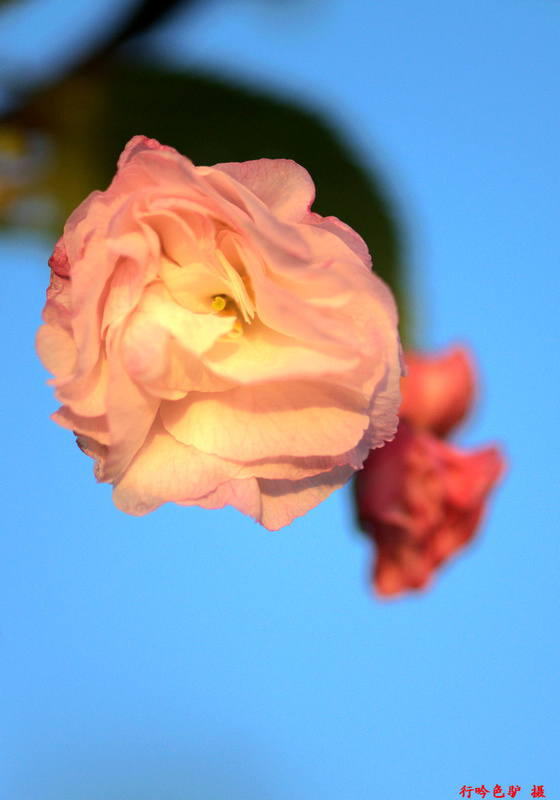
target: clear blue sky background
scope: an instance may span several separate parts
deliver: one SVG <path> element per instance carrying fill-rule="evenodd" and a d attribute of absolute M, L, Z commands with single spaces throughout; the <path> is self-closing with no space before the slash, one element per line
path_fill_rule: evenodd
<path fill-rule="evenodd" d="M 559 798 L 558 427 L 560 104 L 560 3 L 550 0 L 311 0 L 284 4 L 217 0 L 163 28 L 152 45 L 168 60 L 238 76 L 319 108 L 338 122 L 364 158 L 384 175 L 405 229 L 419 342 L 429 349 L 464 340 L 475 348 L 484 384 L 475 415 L 459 436 L 465 444 L 501 441 L 511 464 L 475 546 L 443 572 L 429 593 L 383 604 L 368 589 L 370 546 L 355 529 L 348 491 L 344 490 L 285 530 L 270 534 L 232 510 L 214 512 L 166 507 L 143 519 L 129 518 L 113 508 L 108 487 L 94 484 L 91 461 L 80 454 L 71 437 L 47 419 L 56 404 L 32 348 L 48 278 L 45 266 L 53 242 L 16 234 L 0 236 L 2 449 L 0 487 L 3 497 L 0 598 L 0 798 L 22 800 L 453 800 L 463 786 L 521 785 L 521 800 L 542 784 L 547 798 Z M 119 11 L 115 3 L 66 3 L 49 0 L 0 19 L 0 65 L 7 71 L 43 72 L 82 43 L 88 29 Z"/>

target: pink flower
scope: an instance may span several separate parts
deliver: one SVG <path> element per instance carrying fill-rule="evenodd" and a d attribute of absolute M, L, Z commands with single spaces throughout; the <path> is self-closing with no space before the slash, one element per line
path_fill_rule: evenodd
<path fill-rule="evenodd" d="M 403 383 L 402 399 L 399 416 L 406 419 L 417 427 L 429 431 L 438 436 L 444 436 L 463 419 L 472 406 L 475 394 L 475 378 L 474 369 L 468 352 L 460 348 L 454 348 L 440 355 L 426 356 L 415 353 L 407 353 L 406 359 L 408 374 Z"/>
<path fill-rule="evenodd" d="M 52 416 L 61 426 L 75 431 L 81 449 L 94 458 L 97 480 L 114 484 L 113 499 L 118 508 L 132 514 L 144 514 L 169 501 L 215 509 L 230 503 L 274 531 L 305 513 L 351 477 L 370 451 L 395 435 L 399 402 L 400 353 L 395 305 L 390 291 L 371 271 L 370 258 L 362 238 L 334 217 L 323 218 L 310 211 L 315 189 L 307 172 L 292 161 L 268 160 L 197 167 L 175 150 L 143 137 L 134 137 L 123 153 L 109 189 L 91 194 L 71 216 L 50 260 L 51 284 L 36 347 L 45 366 L 53 373 L 56 398 L 64 405 Z"/>
<path fill-rule="evenodd" d="M 495 447 L 467 452 L 450 446 L 432 434 L 447 432 L 469 410 L 474 394 L 474 374 L 464 351 L 456 350 L 446 356 L 433 358 L 407 357 L 410 373 L 402 382 L 401 420 L 395 439 L 382 448 L 371 452 L 362 469 L 356 476 L 355 488 L 360 524 L 377 546 L 377 561 L 374 568 L 374 583 L 379 594 L 388 596 L 423 587 L 429 582 L 437 568 L 472 539 L 480 522 L 488 496 L 502 473 L 505 461 Z"/>
<path fill-rule="evenodd" d="M 377 561 L 374 574 L 375 585 L 380 595 L 393 595 L 408 589 L 417 589 L 426 585 L 438 566 L 471 540 L 478 526 L 489 493 L 499 478 L 503 465 L 499 451 L 495 447 L 465 453 L 426 433 L 414 430 L 402 419 L 394 441 L 370 453 L 363 470 L 356 475 L 356 490 L 360 519 L 365 531 L 374 538 L 377 548 Z"/>

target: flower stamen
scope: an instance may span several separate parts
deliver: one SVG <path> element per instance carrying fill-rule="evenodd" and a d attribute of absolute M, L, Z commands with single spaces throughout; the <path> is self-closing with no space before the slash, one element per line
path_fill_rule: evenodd
<path fill-rule="evenodd" d="M 226 335 L 227 338 L 232 339 L 237 339 L 243 336 L 244 331 L 242 322 L 238 318 L 232 328 Z"/>
<path fill-rule="evenodd" d="M 230 317 L 236 317 L 235 321 L 230 331 L 226 334 L 224 338 L 233 339 L 239 339 L 244 333 L 243 323 L 241 317 L 241 313 L 235 301 L 229 296 L 220 294 L 212 297 L 211 308 L 221 316 Z"/>

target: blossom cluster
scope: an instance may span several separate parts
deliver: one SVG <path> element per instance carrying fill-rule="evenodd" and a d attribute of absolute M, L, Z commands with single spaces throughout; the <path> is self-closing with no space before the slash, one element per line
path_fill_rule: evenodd
<path fill-rule="evenodd" d="M 480 523 L 487 498 L 503 470 L 504 461 L 497 447 L 491 447 L 469 451 L 450 445 L 445 439 L 471 408 L 475 394 L 476 382 L 473 366 L 466 350 L 457 348 L 440 356 L 428 357 L 413 353 L 407 354 L 408 376 L 402 379 L 402 399 L 398 431 L 393 441 L 371 452 L 362 471 L 356 474 L 355 485 L 359 523 L 376 544 L 377 554 L 373 572 L 374 585 L 380 595 L 389 596 L 426 586 L 437 568 L 471 540 Z"/>
<path fill-rule="evenodd" d="M 403 369 L 394 298 L 386 285 L 374 274 L 368 249 L 358 234 L 335 217 L 323 217 L 311 211 L 315 188 L 307 171 L 290 160 L 267 160 L 198 167 L 172 148 L 138 135 L 127 144 L 109 188 L 92 193 L 71 215 L 49 261 L 52 275 L 36 347 L 62 405 L 52 418 L 75 433 L 81 450 L 94 459 L 97 480 L 112 484 L 116 507 L 135 516 L 148 513 L 167 501 L 213 509 L 230 504 L 274 531 L 310 510 L 358 472 L 355 484 L 360 524 L 378 545 L 374 584 L 383 596 L 424 586 L 438 566 L 473 537 L 488 494 L 503 468 L 503 459 L 495 447 L 464 453 L 444 440 L 469 409 L 475 393 L 475 375 L 465 351 L 456 350 L 438 360 L 408 355 L 408 377 L 401 380 Z"/>

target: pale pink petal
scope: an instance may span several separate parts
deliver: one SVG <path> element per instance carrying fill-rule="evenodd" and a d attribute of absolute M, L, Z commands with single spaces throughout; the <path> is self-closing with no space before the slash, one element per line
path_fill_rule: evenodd
<path fill-rule="evenodd" d="M 175 189 L 178 196 L 189 196 L 193 188 L 195 193 L 199 182 L 196 176 L 195 167 L 189 159 L 181 155 L 173 148 L 158 143 L 145 137 L 135 137 L 127 145 L 119 160 L 117 173 L 107 191 L 108 195 L 130 196 L 137 192 L 147 192 L 153 187 L 162 187 L 160 194 L 169 196 Z"/>
<path fill-rule="evenodd" d="M 76 372 L 58 377 L 49 382 L 55 386 L 55 397 L 62 403 L 68 405 L 77 415 L 94 417 L 104 415 L 107 410 L 108 367 L 103 348 L 99 355 L 96 363 L 90 371 L 82 375 Z"/>
<path fill-rule="evenodd" d="M 115 483 L 113 498 L 116 506 L 127 513 L 141 515 L 149 512 L 166 502 L 171 502 L 199 504 L 199 500 L 215 490 L 221 484 L 235 477 L 241 469 L 241 465 L 223 460 L 215 456 L 203 453 L 194 448 L 182 444 L 167 433 L 160 421 L 157 417 L 142 446 L 126 470 Z"/>
<path fill-rule="evenodd" d="M 318 214 L 310 213 L 305 219 L 306 222 L 331 233 L 341 239 L 352 251 L 358 255 L 366 267 L 371 269 L 372 261 L 370 253 L 364 240 L 350 227 L 334 216 L 322 217 Z"/>
<path fill-rule="evenodd" d="M 182 398 L 189 391 L 218 391 L 231 387 L 231 382 L 211 373 L 199 358 L 206 349 L 211 348 L 216 339 L 227 334 L 234 324 L 234 318 L 215 315 L 194 313 L 166 299 L 161 294 L 157 285 L 153 285 L 151 290 L 146 290 L 137 310 L 130 318 L 123 335 L 123 363 L 130 377 L 141 384 L 151 393 L 162 398 L 174 400 Z"/>
<path fill-rule="evenodd" d="M 151 320 L 153 324 L 165 330 L 186 350 L 195 355 L 199 356 L 211 349 L 217 340 L 231 331 L 235 321 L 233 317 L 209 313 L 203 314 L 184 308 L 171 300 L 162 284 L 153 284 L 144 291 L 142 299 L 138 306 L 138 311 L 142 316 Z"/>
<path fill-rule="evenodd" d="M 291 222 L 299 222 L 305 217 L 315 197 L 315 188 L 308 171 L 291 160 L 277 159 L 261 159 L 253 161 L 215 164 L 214 168 L 225 172 L 257 196 L 275 216 L 284 221 Z"/>
<path fill-rule="evenodd" d="M 328 456 L 309 456 L 305 457 L 287 456 L 262 459 L 245 463 L 241 462 L 238 477 L 254 477 L 266 479 L 270 481 L 285 480 L 293 482 L 332 471 L 335 467 L 346 466 L 351 467 L 353 471 L 360 469 L 369 452 L 369 446 L 362 440 L 355 448 L 346 452 Z"/>
<path fill-rule="evenodd" d="M 184 400 L 162 403 L 160 414 L 166 429 L 181 442 L 192 445 L 205 452 L 216 454 L 224 458 L 248 461 L 274 456 L 332 455 L 346 450 L 360 442 L 369 424 L 369 419 L 363 399 L 336 387 L 302 381 L 282 383 L 281 392 L 276 385 L 246 386 L 212 395 L 191 392 Z"/>
<path fill-rule="evenodd" d="M 399 422 L 396 412 L 401 397 L 400 392 L 400 380 L 401 374 L 399 360 L 389 349 L 383 353 L 386 366 L 382 375 L 374 374 L 376 380 L 370 403 L 370 424 L 363 438 L 363 444 L 371 449 L 380 448 L 384 443 L 393 440 Z"/>
<path fill-rule="evenodd" d="M 106 416 L 92 417 L 86 417 L 75 414 L 68 406 L 63 406 L 55 412 L 50 417 L 62 427 L 91 438 L 103 445 L 110 445 L 110 435 Z"/>
<path fill-rule="evenodd" d="M 265 262 L 272 264 L 282 262 L 297 264 L 311 256 L 308 245 L 302 233 L 303 226 L 287 223 L 271 213 L 267 207 L 249 190 L 221 170 L 209 168 L 196 168 L 197 175 L 204 179 L 204 187 L 216 208 L 227 209 L 227 217 L 235 228 L 244 232 L 247 241 L 252 243 L 257 250 L 262 251 Z"/>
<path fill-rule="evenodd" d="M 45 368 L 54 375 L 65 376 L 74 374 L 77 358 L 77 347 L 71 334 L 61 326 L 56 324 L 46 324 L 39 328 L 36 338 L 36 349 Z"/>
<path fill-rule="evenodd" d="M 123 321 L 140 298 L 143 286 L 155 277 L 159 256 L 158 247 L 153 237 L 145 236 L 143 248 L 139 246 L 139 237 L 130 235 L 122 239 L 122 253 L 105 231 L 105 239 L 91 244 L 90 249 L 73 267 L 72 273 L 73 315 L 73 331 L 80 353 L 79 370 L 83 372 L 90 368 L 96 359 L 101 337 L 106 336 L 108 327 Z M 101 221 L 95 236 L 100 236 Z"/>
<path fill-rule="evenodd" d="M 220 509 L 226 505 L 230 505 L 245 514 L 259 521 L 262 515 L 261 494 L 257 480 L 253 478 L 239 480 L 231 480 L 218 486 L 216 490 L 205 496 L 194 501 L 179 501 L 180 505 L 190 506 L 195 505 L 208 509 Z"/>
<path fill-rule="evenodd" d="M 157 140 L 141 135 L 136 135 L 128 142 L 118 160 L 118 169 L 122 171 L 129 163 L 133 159 L 138 155 L 142 154 L 147 150 L 172 153 L 172 154 L 179 155 L 177 150 L 169 146 L 160 144 Z"/>
<path fill-rule="evenodd" d="M 307 245 L 314 257 L 313 264 L 299 262 L 268 254 L 267 267 L 263 270 L 249 248 L 244 249 L 242 255 L 251 279 L 259 317 L 265 325 L 276 331 L 306 343 L 343 347 L 356 351 L 382 326 L 394 332 L 397 319 L 395 303 L 385 284 L 365 267 L 359 259 L 339 240 L 327 232 L 298 226 L 305 234 Z M 260 251 L 267 250 L 264 243 Z"/>
<path fill-rule="evenodd" d="M 341 382 L 346 384 L 346 375 L 350 385 L 358 389 L 365 376 L 359 374 L 356 369 L 360 362 L 359 352 L 349 353 L 344 348 L 324 344 L 312 346 L 295 338 L 271 330 L 257 320 L 249 325 L 244 325 L 243 335 L 236 339 L 223 338 L 217 341 L 213 348 L 203 355 L 203 363 L 216 375 L 235 383 L 246 384 L 261 383 L 272 380 L 281 380 L 302 379 L 315 377 L 343 376 Z"/>
<path fill-rule="evenodd" d="M 36 342 L 37 351 L 46 368 L 56 376 L 48 382 L 56 387 L 56 396 L 63 403 L 69 403 L 76 413 L 88 416 L 95 416 L 105 413 L 104 401 L 106 384 L 106 371 L 102 346 L 97 342 L 86 369 L 80 364 L 81 356 L 80 350 L 75 340 L 74 323 L 74 314 L 72 310 L 72 281 L 66 277 L 60 277 L 51 270 L 51 280 L 47 293 L 47 301 L 43 314 L 45 324 L 38 331 Z"/>
<path fill-rule="evenodd" d="M 140 229 L 107 242 L 107 250 L 115 264 L 114 271 L 110 281 L 101 324 L 101 335 L 105 336 L 109 326 L 118 324 L 126 319 L 127 315 L 133 311 L 142 298 L 145 287 L 157 276 L 160 259 L 159 240 L 147 225 Z"/>
<path fill-rule="evenodd" d="M 297 481 L 269 481 L 263 478 L 258 481 L 261 492 L 262 507 L 261 524 L 269 530 L 277 530 L 291 522 L 294 518 L 302 516 L 328 497 L 331 493 L 345 484 L 354 473 L 354 469 L 348 465 L 333 468 L 331 471 Z"/>
<path fill-rule="evenodd" d="M 102 473 L 97 477 L 104 482 L 113 482 L 121 475 L 143 443 L 151 427 L 159 407 L 159 399 L 152 396 L 128 376 L 122 360 L 122 336 L 120 332 L 108 338 L 107 345 L 108 380 L 106 410 L 111 440 L 111 446 Z"/>

